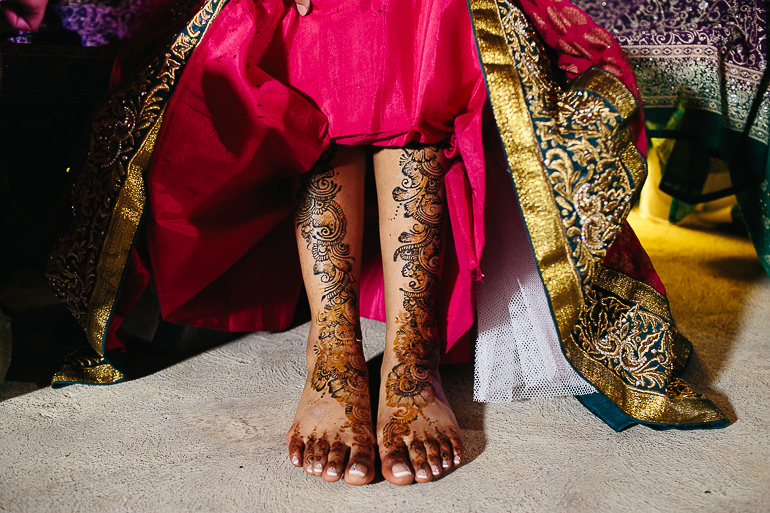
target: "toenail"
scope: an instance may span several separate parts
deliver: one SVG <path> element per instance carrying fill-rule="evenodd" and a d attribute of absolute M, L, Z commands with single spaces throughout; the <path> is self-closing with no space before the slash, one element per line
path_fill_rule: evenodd
<path fill-rule="evenodd" d="M 460 465 L 461 461 L 461 457 L 456 455 L 454 459 L 454 464 L 456 465 Z"/>
<path fill-rule="evenodd" d="M 323 464 L 321 463 L 316 463 L 315 466 L 314 470 L 317 472 L 322 472 L 323 470 Z"/>
<path fill-rule="evenodd" d="M 332 477 L 337 477 L 337 475 L 338 475 L 335 467 L 329 467 L 326 472 L 327 474 L 328 475 Z"/>
<path fill-rule="evenodd" d="M 434 476 L 436 476 L 440 474 L 440 470 L 438 466 L 438 465 L 433 464 L 435 465 L 431 465 L 431 471 Z"/>
<path fill-rule="evenodd" d="M 292 457 L 292 460 L 291 460 L 294 465 L 298 465 L 299 463 L 299 459 L 296 455 Z"/>
<path fill-rule="evenodd" d="M 349 473 L 356 476 L 362 477 L 366 476 L 368 470 L 364 465 L 357 463 L 353 463 L 349 469 Z"/>
<path fill-rule="evenodd" d="M 416 477 L 420 479 L 426 479 L 429 477 L 428 476 L 427 472 L 423 469 L 420 469 L 416 471 Z"/>
<path fill-rule="evenodd" d="M 392 470 L 393 475 L 398 478 L 410 475 L 412 473 L 408 466 L 402 463 L 398 463 L 393 465 Z"/>
<path fill-rule="evenodd" d="M 444 460 L 443 462 L 442 460 L 442 466 L 444 469 L 448 469 L 450 466 L 449 462 L 448 460 Z"/>

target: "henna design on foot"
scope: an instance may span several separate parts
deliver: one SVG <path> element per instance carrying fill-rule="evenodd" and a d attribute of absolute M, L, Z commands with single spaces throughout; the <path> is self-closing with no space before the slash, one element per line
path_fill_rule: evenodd
<path fill-rule="evenodd" d="M 398 241 L 402 244 L 393 255 L 394 262 L 400 259 L 405 262 L 401 275 L 407 279 L 407 286 L 400 289 L 404 293 L 403 311 L 397 319 L 398 328 L 394 345 L 395 354 L 399 363 L 389 372 L 386 382 L 386 405 L 397 409 L 384 428 L 383 443 L 385 449 L 395 449 L 410 432 L 410 426 L 423 408 L 434 401 L 435 393 L 432 383 L 433 372 L 438 362 L 438 335 L 434 318 L 435 300 L 441 261 L 441 219 L 442 201 L 440 196 L 444 171 L 437 158 L 438 147 L 424 147 L 415 149 L 405 148 L 400 160 L 404 177 L 400 186 L 393 190 L 393 199 L 404 207 L 404 217 L 413 219 L 414 223 L 410 231 L 401 233 Z"/>
<path fill-rule="evenodd" d="M 337 480 L 342 473 L 347 446 L 338 440 L 342 434 L 348 431 L 352 434 L 349 474 L 356 476 L 359 485 L 362 479 L 374 477 L 365 464 L 366 459 L 372 462 L 375 444 L 372 427 L 367 366 L 363 352 L 352 256 L 349 245 L 344 242 L 347 231 L 347 222 L 342 207 L 335 199 L 342 187 L 334 181 L 336 174 L 328 159 L 319 162 L 314 170 L 304 175 L 296 209 L 296 227 L 313 258 L 313 274 L 319 277 L 322 285 L 322 307 L 317 316 L 318 336 L 313 348 L 315 361 L 307 383 L 318 395 L 309 404 L 316 404 L 328 395 L 343 407 L 345 419 L 336 429 L 332 440 L 328 440 L 329 434 L 311 435 L 304 444 L 305 468 L 308 473 L 322 475 L 327 480 Z M 298 424 L 289 442 L 290 452 L 293 463 L 299 448 L 303 445 Z"/>
<path fill-rule="evenodd" d="M 385 384 L 385 404 L 393 410 L 381 429 L 381 449 L 393 464 L 390 471 L 399 485 L 411 482 L 412 477 L 407 462 L 411 462 L 416 481 L 428 481 L 451 467 L 461 452 L 456 421 L 443 396 L 438 375 L 438 356 L 439 340 L 435 315 L 435 308 L 442 258 L 442 195 L 444 167 L 439 159 L 441 148 L 436 146 L 421 146 L 414 148 L 405 148 L 399 162 L 404 177 L 392 193 L 394 199 L 403 209 L 403 217 L 414 221 L 411 228 L 401 233 L 398 240 L 400 244 L 393 256 L 393 262 L 400 260 L 404 262 L 401 274 L 407 281 L 400 289 L 403 294 L 402 309 L 396 319 L 396 331 L 393 350 L 397 362 L 387 376 Z M 435 424 L 436 434 L 415 431 L 415 422 L 421 415 L 428 425 Z M 442 406 L 438 421 L 425 415 L 425 410 L 436 403 L 438 393 Z M 445 444 L 440 441 L 447 437 L 457 439 L 457 452 L 449 443 Z M 450 450 L 445 458 L 439 458 L 439 452 L 443 455 L 448 446 Z M 452 460 L 448 457 L 453 451 L 456 457 Z"/>

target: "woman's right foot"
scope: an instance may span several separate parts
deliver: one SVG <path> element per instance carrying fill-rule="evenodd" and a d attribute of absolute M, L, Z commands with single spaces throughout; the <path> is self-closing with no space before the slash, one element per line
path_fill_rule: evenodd
<path fill-rule="evenodd" d="M 308 376 L 293 424 L 286 437 L 290 459 L 294 465 L 303 467 L 307 473 L 319 476 L 328 481 L 338 481 L 343 475 L 346 483 L 356 485 L 368 484 L 374 477 L 375 442 L 373 432 L 367 367 L 363 353 L 358 306 L 358 291 L 357 280 L 360 270 L 363 207 L 364 153 L 360 148 L 341 148 L 324 155 L 312 170 L 304 175 L 298 191 L 295 213 L 296 232 L 305 286 L 313 317 L 307 351 Z"/>
<path fill-rule="evenodd" d="M 325 481 L 333 482 L 343 477 L 347 484 L 362 485 L 371 482 L 374 477 L 375 444 L 373 435 L 367 367 L 358 339 L 352 341 L 336 340 L 334 344 L 316 344 L 310 360 L 314 358 L 292 426 L 287 435 L 290 461 L 296 466 L 301 467 L 309 474 L 322 477 Z"/>

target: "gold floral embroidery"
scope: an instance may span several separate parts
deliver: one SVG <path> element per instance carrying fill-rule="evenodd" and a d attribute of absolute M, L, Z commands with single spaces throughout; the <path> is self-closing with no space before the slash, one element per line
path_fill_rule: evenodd
<path fill-rule="evenodd" d="M 618 143 L 627 141 L 619 135 L 636 109 L 633 98 L 595 86 L 602 82 L 590 76 L 598 74 L 606 79 L 611 76 L 600 70 L 591 70 L 564 89 L 553 78 L 555 70 L 538 36 L 520 10 L 510 2 L 500 0 L 497 5 L 512 61 L 519 62 L 521 84 L 526 98 L 545 172 L 553 190 L 554 198 L 577 271 L 585 291 L 590 285 L 597 262 L 601 261 L 620 229 L 631 208 L 633 193 L 640 184 L 621 160 Z"/>
<path fill-rule="evenodd" d="M 683 368 L 692 348 L 673 326 L 665 297 L 642 283 L 606 268 L 600 263 L 622 227 L 631 205 L 632 197 L 646 176 L 645 161 L 634 145 L 627 125 L 638 107 L 631 93 L 612 75 L 593 67 L 572 81 L 556 79 L 562 74 L 552 63 L 539 37 L 516 2 L 510 0 L 469 0 L 491 102 L 520 206 L 566 356 L 579 372 L 628 415 L 642 422 L 681 424 L 721 421 L 725 418 L 711 402 L 695 394 L 674 375 Z"/>
<path fill-rule="evenodd" d="M 690 385 L 678 376 L 692 351 L 691 343 L 679 333 L 672 320 L 666 299 L 651 287 L 609 268 L 599 265 L 593 289 L 586 295 L 586 304 L 572 336 L 563 342 L 565 352 L 575 367 L 622 410 L 633 418 L 645 422 L 676 424 L 723 421 L 724 417 L 711 401 L 694 391 Z"/>
<path fill-rule="evenodd" d="M 673 331 L 671 323 L 650 311 L 646 311 L 637 304 L 623 300 L 601 289 L 593 288 L 586 296 L 586 305 L 574 333 L 577 342 L 587 355 L 607 368 L 621 378 L 631 387 L 648 390 L 665 391 L 673 368 L 671 352 Z"/>
<path fill-rule="evenodd" d="M 130 170 L 136 169 L 135 160 L 144 168 L 148 163 L 165 105 L 191 53 L 227 0 L 208 0 L 169 44 L 166 50 L 131 81 L 116 91 L 99 112 L 93 123 L 89 154 L 73 189 L 73 200 L 71 230 L 60 239 L 50 260 L 47 275 L 54 290 L 86 331 L 90 345 L 99 355 L 103 355 L 102 342 L 107 323 L 102 317 L 109 316 L 116 298 L 121 278 L 144 207 L 144 191 L 141 176 L 130 179 Z M 103 252 L 107 244 L 118 251 Z M 92 322 L 88 319 L 94 316 L 101 318 Z"/>

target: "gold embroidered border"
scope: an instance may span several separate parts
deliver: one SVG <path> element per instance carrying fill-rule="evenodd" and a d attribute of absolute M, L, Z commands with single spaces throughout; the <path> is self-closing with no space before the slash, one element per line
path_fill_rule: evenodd
<path fill-rule="evenodd" d="M 641 190 L 642 185 L 646 179 L 648 172 L 646 161 L 635 145 L 632 136 L 631 130 L 628 128 L 619 133 L 619 146 L 618 150 L 620 162 L 629 172 L 637 185 L 637 191 Z"/>
<path fill-rule="evenodd" d="M 159 55 L 129 82 L 115 92 L 98 113 L 93 124 L 90 152 L 74 188 L 73 201 L 73 221 L 69 232 L 60 239 L 51 257 L 47 274 L 53 289 L 70 310 L 85 332 L 89 344 L 102 359 L 104 339 L 139 223 L 144 209 L 145 195 L 143 175 L 149 165 L 159 131 L 162 125 L 162 114 L 188 59 L 228 0 L 206 0 L 195 12 L 188 13 L 189 19 L 184 28 L 177 32 Z M 86 368 L 95 367 L 92 361 Z"/>
<path fill-rule="evenodd" d="M 585 89 L 596 93 L 610 102 L 624 119 L 630 119 L 635 113 L 638 107 L 635 99 L 632 93 L 613 75 L 597 68 L 591 72 L 583 73 L 576 78 L 572 85 L 572 89 Z"/>
<path fill-rule="evenodd" d="M 110 224 L 100 256 L 94 289 L 89 305 L 86 323 L 86 332 L 90 344 L 99 355 L 103 355 L 103 341 L 133 243 L 144 209 L 145 201 L 144 172 L 148 168 L 163 118 L 163 110 L 128 164 L 128 172 L 117 199 Z"/>
<path fill-rule="evenodd" d="M 646 284 L 617 271 L 601 265 L 600 272 L 596 275 L 593 285 L 606 290 L 622 298 L 631 302 L 637 303 L 644 308 L 659 316 L 668 320 L 671 320 L 670 308 L 667 299 L 653 288 Z"/>
<path fill-rule="evenodd" d="M 495 117 L 537 263 L 545 286 L 565 353 L 579 372 L 629 415 L 645 423 L 688 424 L 725 420 L 717 408 L 707 399 L 694 392 L 687 383 L 673 376 L 683 368 L 691 351 L 691 344 L 675 330 L 665 298 L 650 287 L 604 267 L 600 262 L 615 236 L 608 231 L 599 248 L 573 238 L 584 235 L 582 225 L 567 217 L 580 214 L 570 205 L 572 190 L 554 187 L 572 186 L 544 157 L 544 136 L 558 142 L 562 120 L 550 121 L 550 112 L 581 115 L 580 106 L 570 110 L 570 95 L 594 94 L 616 110 L 605 126 L 619 130 L 603 151 L 616 152 L 616 165 L 597 175 L 575 168 L 575 179 L 595 178 L 598 186 L 611 188 L 596 201 L 610 201 L 609 212 L 597 211 L 620 230 L 630 205 L 630 196 L 641 185 L 647 172 L 644 159 L 633 143 L 630 129 L 625 125 L 638 107 L 633 96 L 618 79 L 596 68 L 580 76 L 565 92 L 550 82 L 547 60 L 537 43 L 537 36 L 523 17 L 517 6 L 508 0 L 469 0 L 480 56 Z M 590 132 L 589 110 L 588 123 L 577 119 L 576 129 L 584 123 L 589 130 L 586 137 L 602 137 L 600 131 Z"/>
<path fill-rule="evenodd" d="M 109 363 L 102 357 L 85 360 L 68 361 L 52 376 L 52 385 L 59 386 L 74 383 L 103 384 L 110 384 L 118 382 L 124 379 L 124 375 Z"/>
<path fill-rule="evenodd" d="M 550 299 L 556 322 L 561 338 L 568 337 L 580 312 L 580 306 L 583 302 L 580 280 L 575 271 L 570 255 L 570 249 L 565 239 L 561 219 L 553 215 L 558 209 L 555 203 L 551 186 L 544 178 L 542 160 L 517 70 L 511 58 L 496 4 L 493 0 L 470 0 L 469 4 L 490 98 L 505 152 L 540 272 Z"/>
<path fill-rule="evenodd" d="M 615 270 L 602 266 L 601 271 L 594 280 L 594 286 L 602 288 L 624 299 L 638 304 L 642 307 L 669 322 L 674 330 L 672 345 L 673 372 L 683 370 L 692 353 L 692 345 L 675 327 L 667 298 L 652 287 Z"/>
<path fill-rule="evenodd" d="M 561 339 L 569 337 L 581 310 L 585 288 L 590 286 L 594 269 L 603 256 L 630 209 L 631 193 L 640 186 L 646 175 L 645 161 L 634 145 L 628 127 L 620 125 L 608 151 L 617 151 L 616 170 L 611 175 L 604 169 L 597 173 L 590 171 L 580 179 L 584 184 L 605 183 L 616 187 L 609 194 L 610 201 L 621 201 L 617 208 L 598 213 L 615 226 L 602 234 L 601 247 L 595 247 L 575 239 L 577 229 L 585 229 L 567 217 L 581 215 L 576 204 L 570 209 L 563 208 L 564 197 L 557 196 L 564 193 L 562 186 L 571 187 L 571 183 L 552 183 L 550 179 L 563 180 L 562 169 L 546 169 L 550 159 L 544 161 L 545 139 L 558 140 L 559 122 L 534 122 L 533 117 L 548 116 L 551 109 L 564 109 L 566 113 L 575 112 L 567 103 L 560 108 L 562 93 L 573 94 L 581 90 L 591 93 L 612 105 L 613 116 L 626 123 L 638 109 L 634 96 L 617 78 L 599 68 L 592 68 L 575 79 L 568 90 L 562 91 L 550 82 L 550 66 L 528 21 L 512 1 L 470 0 L 470 7 L 491 103 L 537 263 L 548 294 Z M 532 111 L 530 102 L 546 102 Z M 521 42 L 516 39 L 528 37 L 531 31 L 533 39 Z M 575 179 L 582 175 L 583 171 L 575 170 Z"/>
<path fill-rule="evenodd" d="M 577 370 L 628 415 L 642 422 L 678 425 L 720 421 L 726 419 L 710 400 L 694 392 L 687 383 L 672 375 L 683 368 L 692 350 L 690 343 L 675 330 L 666 298 L 651 287 L 614 270 L 601 266 L 595 278 L 594 287 L 633 304 L 660 318 L 661 323 L 671 331 L 659 335 L 672 337 L 668 351 L 671 363 L 668 382 L 665 391 L 654 390 L 631 386 L 604 364 L 591 357 L 579 344 L 574 335 L 562 342 L 565 353 Z M 606 331 L 628 328 L 635 320 L 629 318 L 623 326 L 608 326 Z"/>
<path fill-rule="evenodd" d="M 639 107 L 633 94 L 612 74 L 598 69 L 590 73 L 584 73 L 577 77 L 573 84 L 573 88 L 585 89 L 596 93 L 610 101 L 624 119 L 628 120 L 632 117 Z M 633 140 L 630 128 L 625 128 L 618 136 L 618 150 L 620 161 L 630 173 L 635 183 L 640 188 L 647 175 L 647 166 L 643 156 L 636 147 Z"/>

